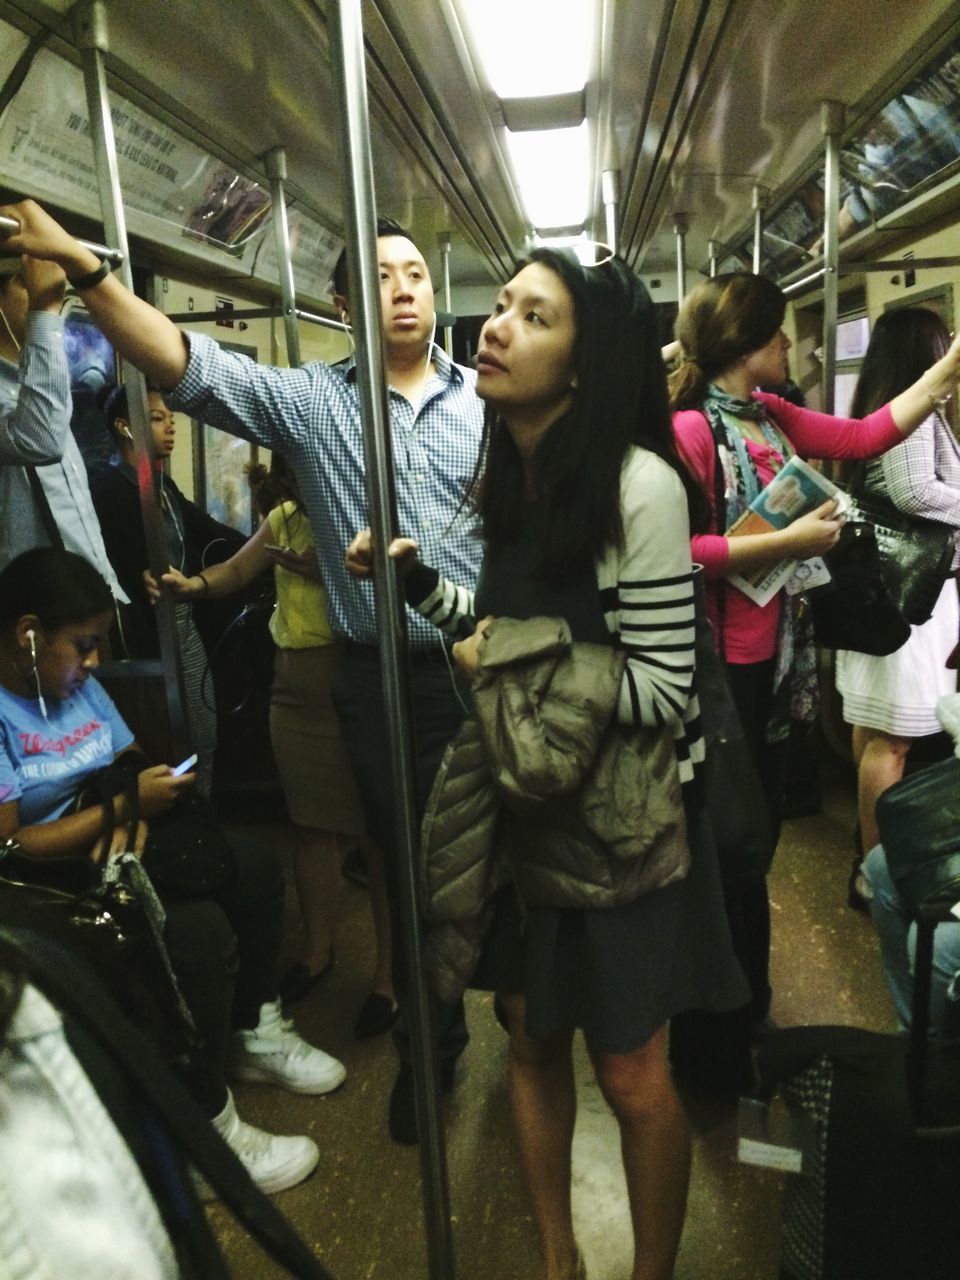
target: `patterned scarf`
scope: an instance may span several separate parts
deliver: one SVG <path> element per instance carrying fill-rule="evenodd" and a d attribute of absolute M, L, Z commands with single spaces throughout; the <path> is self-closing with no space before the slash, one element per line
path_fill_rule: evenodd
<path fill-rule="evenodd" d="M 776 471 L 796 452 L 789 439 L 767 415 L 766 407 L 757 400 L 740 400 L 711 383 L 705 395 L 702 408 L 710 426 L 723 474 L 726 505 L 724 528 L 729 528 L 758 496 L 763 486 L 749 452 L 743 430 L 744 420 L 756 423 L 765 440 L 782 458 L 779 464 L 770 459 Z M 774 679 L 775 706 L 766 737 L 772 742 L 786 739 L 792 719 L 807 723 L 816 718 L 818 699 L 816 658 L 810 613 L 805 596 L 784 594 L 781 607 Z"/>

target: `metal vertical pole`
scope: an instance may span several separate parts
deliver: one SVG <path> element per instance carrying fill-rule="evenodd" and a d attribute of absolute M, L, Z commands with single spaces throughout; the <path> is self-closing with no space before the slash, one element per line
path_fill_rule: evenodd
<path fill-rule="evenodd" d="M 836 349 L 836 332 L 838 319 L 839 257 L 838 235 L 840 196 L 840 147 L 845 115 L 844 105 L 838 101 L 826 100 L 821 103 L 821 122 L 825 145 L 824 174 L 824 251 L 822 361 L 822 410 L 832 414 L 835 402 Z"/>
<path fill-rule="evenodd" d="M 601 176 L 601 192 L 605 215 L 606 243 L 615 253 L 618 248 L 619 231 L 618 219 L 620 192 L 620 173 L 618 169 L 605 169 Z"/>
<path fill-rule="evenodd" d="M 711 279 L 715 278 L 718 273 L 718 246 L 716 240 L 710 239 L 708 242 L 708 272 Z"/>
<path fill-rule="evenodd" d="M 76 42 L 81 51 L 88 111 L 106 239 L 120 250 L 124 257 L 117 274 L 130 292 L 134 289 L 103 56 L 109 45 L 106 11 L 102 0 L 84 0 L 76 9 L 74 17 Z M 121 373 L 128 392 L 130 421 L 136 455 L 136 470 L 148 559 L 148 567 L 158 583 L 171 563 L 157 494 L 146 384 L 143 374 L 125 361 Z M 164 590 L 155 611 L 158 630 L 172 749 L 179 753 L 187 746 L 182 669 L 171 594 Z"/>
<path fill-rule="evenodd" d="M 443 287 L 444 310 L 449 315 L 453 313 L 450 274 L 451 234 L 448 230 L 438 233 L 437 241 L 441 255 Z M 452 359 L 453 353 L 453 326 L 444 326 L 444 348 L 448 356 Z"/>
<path fill-rule="evenodd" d="M 331 6 L 331 42 L 340 103 L 339 124 L 345 207 L 348 212 L 347 250 L 356 353 L 370 519 L 375 545 L 374 580 L 387 727 L 393 770 L 401 920 L 408 982 L 404 1007 L 412 1037 L 414 1079 L 430 1280 L 456 1280 L 444 1148 L 439 1106 L 438 1071 L 431 1005 L 423 971 L 417 891 L 416 862 L 415 759 L 404 598 L 396 565 L 387 559 L 386 548 L 397 527 L 379 301 L 379 277 L 376 247 L 376 219 L 365 73 L 361 0 L 339 0 Z"/>
<path fill-rule="evenodd" d="M 674 231 L 676 238 L 676 261 L 677 283 L 678 307 L 682 302 L 686 293 L 686 251 L 685 240 L 689 227 L 689 215 L 684 212 L 675 212 L 673 216 Z"/>
<path fill-rule="evenodd" d="M 753 275 L 762 273 L 764 212 L 768 206 L 769 198 L 765 189 L 758 185 L 754 185 L 752 192 L 752 206 L 754 214 L 753 256 L 752 267 Z"/>
<path fill-rule="evenodd" d="M 295 287 L 291 254 L 289 230 L 285 201 L 284 186 L 287 175 L 285 150 L 281 145 L 273 148 L 263 156 L 271 192 L 271 204 L 287 351 L 288 363 L 291 368 L 299 367 L 301 360 L 299 333 L 296 311 Z"/>

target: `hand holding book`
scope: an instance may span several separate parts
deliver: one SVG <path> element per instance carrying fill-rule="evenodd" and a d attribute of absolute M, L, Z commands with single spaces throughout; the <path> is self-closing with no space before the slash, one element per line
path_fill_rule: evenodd
<path fill-rule="evenodd" d="M 730 575 L 729 582 L 760 606 L 767 604 L 793 575 L 799 562 L 810 557 L 822 556 L 838 539 L 843 513 L 850 504 L 846 495 L 824 476 L 798 457 L 791 457 L 727 533 L 728 537 L 763 534 L 777 539 L 777 550 L 783 553 L 773 563 L 767 562 L 744 572 Z"/>

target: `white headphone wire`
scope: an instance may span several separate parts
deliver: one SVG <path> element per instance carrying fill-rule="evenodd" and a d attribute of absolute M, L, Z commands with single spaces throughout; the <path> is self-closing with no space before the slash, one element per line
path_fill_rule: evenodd
<path fill-rule="evenodd" d="M 10 339 L 13 343 L 18 354 L 21 352 L 22 348 L 20 343 L 17 339 L 13 332 L 5 314 L 0 307 L 0 319 Z"/>

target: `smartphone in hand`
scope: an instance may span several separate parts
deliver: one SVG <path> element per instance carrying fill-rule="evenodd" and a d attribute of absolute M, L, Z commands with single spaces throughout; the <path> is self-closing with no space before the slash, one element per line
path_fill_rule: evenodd
<path fill-rule="evenodd" d="M 197 763 L 198 757 L 195 752 L 178 765 L 172 771 L 172 776 L 177 777 L 189 772 Z"/>

